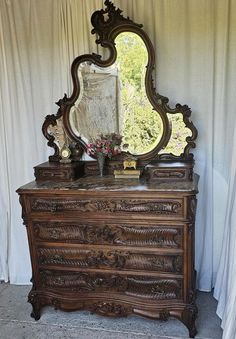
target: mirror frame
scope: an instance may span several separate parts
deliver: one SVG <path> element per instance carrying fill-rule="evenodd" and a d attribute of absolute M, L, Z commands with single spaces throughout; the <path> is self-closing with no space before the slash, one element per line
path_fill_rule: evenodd
<path fill-rule="evenodd" d="M 60 155 L 59 149 L 55 142 L 55 137 L 49 133 L 48 129 L 50 125 L 54 126 L 57 125 L 57 120 L 62 117 L 65 131 L 68 137 L 74 145 L 77 150 L 76 159 L 73 159 L 73 151 L 72 154 L 72 160 L 78 160 L 78 154 L 81 156 L 87 149 L 87 145 L 85 141 L 74 133 L 69 121 L 70 109 L 74 104 L 79 96 L 80 92 L 80 86 L 78 74 L 79 65 L 84 62 L 89 62 L 93 63 L 99 67 L 109 67 L 116 61 L 117 53 L 115 43 L 115 39 L 120 33 L 127 32 L 133 32 L 140 36 L 146 46 L 148 54 L 148 63 L 146 67 L 145 82 L 146 93 L 149 101 L 155 111 L 160 115 L 163 125 L 163 132 L 161 138 L 156 147 L 147 153 L 136 156 L 140 165 L 144 165 L 153 161 L 159 160 L 168 161 L 193 161 L 193 154 L 189 152 L 191 148 L 195 148 L 195 140 L 197 137 L 197 129 L 190 120 L 191 110 L 187 105 L 176 104 L 173 109 L 168 105 L 169 99 L 156 92 L 153 79 L 153 73 L 155 66 L 155 52 L 151 40 L 142 28 L 143 26 L 132 21 L 129 17 L 125 18 L 119 8 L 116 8 L 110 0 L 104 1 L 105 9 L 98 10 L 93 13 L 91 18 L 91 22 L 93 26 L 91 33 L 97 35 L 96 44 L 100 44 L 103 48 L 107 48 L 110 55 L 106 60 L 102 60 L 101 55 L 95 54 L 84 54 L 75 58 L 71 66 L 71 73 L 73 85 L 73 91 L 70 97 L 66 95 L 56 103 L 59 107 L 56 115 L 53 114 L 46 116 L 42 129 L 44 135 L 48 141 L 48 146 L 54 147 L 55 154 L 49 157 L 49 161 L 60 161 Z M 182 153 L 178 156 L 171 153 L 165 153 L 159 154 L 160 150 L 164 149 L 167 145 L 171 136 L 171 124 L 166 113 L 175 114 L 180 112 L 183 116 L 183 121 L 192 134 L 186 138 L 186 145 Z M 122 159 L 127 152 L 123 152 L 115 158 Z"/>

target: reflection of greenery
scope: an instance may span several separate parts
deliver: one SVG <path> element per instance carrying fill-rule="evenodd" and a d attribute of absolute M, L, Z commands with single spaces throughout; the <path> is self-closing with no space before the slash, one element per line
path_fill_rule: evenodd
<path fill-rule="evenodd" d="M 123 142 L 129 144 L 129 151 L 138 154 L 145 153 L 151 150 L 159 142 L 162 132 L 162 122 L 160 117 L 156 112 L 152 110 L 152 106 L 147 98 L 145 88 L 145 73 L 148 60 L 148 56 L 145 44 L 139 36 L 133 33 L 129 33 L 121 33 L 116 39 L 116 47 L 118 52 L 117 57 L 118 68 L 120 72 L 121 88 L 121 97 L 123 113 L 125 113 L 122 131 L 123 137 Z"/>
<path fill-rule="evenodd" d="M 186 146 L 186 142 L 185 140 L 187 136 L 191 136 L 191 131 L 187 128 L 185 128 L 185 124 L 183 121 L 183 117 L 181 113 L 176 113 L 178 114 L 168 114 L 168 117 L 172 124 L 172 132 L 170 140 L 167 146 L 162 152 L 163 153 L 171 153 L 179 156 L 182 152 L 183 154 L 184 147 Z"/>
<path fill-rule="evenodd" d="M 118 35 L 115 41 L 117 50 L 117 64 L 119 72 L 120 86 L 121 86 L 120 97 L 122 109 L 121 115 L 124 115 L 122 128 L 123 144 L 129 144 L 128 150 L 134 154 L 141 154 L 151 151 L 158 143 L 161 137 L 163 130 L 162 120 L 157 112 L 153 110 L 151 105 L 147 97 L 145 89 L 145 77 L 146 67 L 148 60 L 148 55 L 146 47 L 142 39 L 136 33 L 126 32 Z M 169 118 L 172 123 L 172 131 L 171 138 L 167 146 L 161 153 L 171 153 L 177 155 L 181 154 L 186 144 L 185 140 L 188 135 L 191 135 L 191 131 L 185 127 L 183 120 L 182 114 L 168 114 Z"/>

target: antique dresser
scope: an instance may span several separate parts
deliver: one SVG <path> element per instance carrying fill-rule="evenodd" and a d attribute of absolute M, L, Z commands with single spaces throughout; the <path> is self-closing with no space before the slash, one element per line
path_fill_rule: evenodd
<path fill-rule="evenodd" d="M 71 68 L 74 88 L 71 96 L 58 100 L 59 109 L 56 115 L 47 116 L 43 125 L 43 132 L 54 152 L 47 162 L 35 167 L 36 180 L 18 189 L 24 223 L 26 225 L 32 266 L 32 288 L 29 294 L 29 301 L 33 306 L 32 316 L 38 321 L 43 306 L 48 305 L 67 311 L 86 310 L 105 316 L 124 316 L 135 314 L 155 319 L 167 320 L 170 316 L 176 317 L 186 325 L 192 338 L 196 335 L 195 320 L 198 312 L 195 303 L 194 232 L 198 177 L 193 171 L 194 160 L 190 151 L 195 145 L 197 130 L 189 118 L 191 113 L 189 106 L 177 104 L 173 109 L 168 104 L 168 99 L 155 92 L 152 78 L 155 61 L 154 47 L 141 26 L 122 16 L 121 11 L 110 2 L 106 0 L 104 9 L 94 12 L 91 19 L 93 27 L 92 33 L 97 33 L 97 43 L 109 50 L 109 57 L 92 54 L 79 55 L 73 62 Z M 105 158 L 104 173 L 100 176 L 97 159 L 100 151 L 98 146 L 90 152 L 92 146 L 89 142 L 102 133 L 106 134 L 106 142 L 113 133 L 122 133 L 123 140 L 111 155 Z M 123 168 L 124 162 L 136 168 Z M 130 52 L 133 56 L 132 63 L 126 64 L 131 57 Z M 90 159 L 85 157 L 86 152 L 90 154 Z M 118 170 L 119 176 L 114 175 Z"/>

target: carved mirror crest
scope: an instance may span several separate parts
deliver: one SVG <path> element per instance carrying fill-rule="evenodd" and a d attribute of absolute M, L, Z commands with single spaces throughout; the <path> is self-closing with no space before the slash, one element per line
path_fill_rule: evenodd
<path fill-rule="evenodd" d="M 48 145 L 54 148 L 55 154 L 49 157 L 49 161 L 60 161 L 60 149 L 66 144 L 72 149 L 72 160 L 78 160 L 87 149 L 88 142 L 101 134 L 116 132 L 122 135 L 124 144 L 128 144 L 128 148 L 116 157 L 121 158 L 127 152 L 136 156 L 141 164 L 146 164 L 155 160 L 167 160 L 192 161 L 194 155 L 190 153 L 190 149 L 195 147 L 195 140 L 197 136 L 197 131 L 190 119 L 191 111 L 188 106 L 178 104 L 172 109 L 168 104 L 168 98 L 156 93 L 152 77 L 155 64 L 155 53 L 152 43 L 140 24 L 136 24 L 128 18 L 123 17 L 122 11 L 114 6 L 111 1 L 105 0 L 105 8 L 94 12 L 91 18 L 91 22 L 93 26 L 92 33 L 97 35 L 96 43 L 101 45 L 109 54 L 108 59 L 96 54 L 86 54 L 78 56 L 72 63 L 71 72 L 73 83 L 73 91 L 70 97 L 66 95 L 56 103 L 59 107 L 57 114 L 47 116 L 43 125 L 43 132 L 48 141 Z"/>

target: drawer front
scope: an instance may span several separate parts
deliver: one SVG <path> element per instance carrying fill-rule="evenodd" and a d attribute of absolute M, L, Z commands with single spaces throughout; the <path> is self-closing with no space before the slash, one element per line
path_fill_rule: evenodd
<path fill-rule="evenodd" d="M 110 269 L 143 271 L 141 270 L 163 273 L 167 273 L 182 274 L 183 270 L 183 260 L 182 253 L 174 254 L 160 254 L 130 251 L 120 251 L 112 248 L 104 250 L 102 249 L 77 248 L 53 247 L 38 247 L 38 258 L 40 267 L 61 266 L 65 266 L 68 268 L 94 268 L 110 270 Z"/>
<path fill-rule="evenodd" d="M 116 293 L 130 296 L 143 298 L 146 299 L 159 300 L 182 299 L 183 295 L 183 280 L 179 279 L 173 279 L 167 278 L 167 279 L 145 276 L 129 275 L 107 274 L 97 274 L 85 272 L 68 272 L 48 270 L 40 270 L 40 285 L 44 288 L 69 292 L 94 293 L 103 293 L 107 294 L 107 292 L 112 293 Z"/>
<path fill-rule="evenodd" d="M 32 197 L 30 201 L 30 207 L 32 212 L 49 212 L 53 213 L 68 212 L 79 212 L 79 214 L 91 214 L 92 213 L 98 216 L 102 216 L 107 215 L 112 217 L 129 216 L 140 218 L 144 216 L 148 217 L 175 218 L 184 218 L 184 202 L 182 198 L 170 199 L 166 198 L 154 199 L 106 199 L 96 198 L 91 199 L 67 198 L 62 198 Z"/>
<path fill-rule="evenodd" d="M 35 239 L 38 241 L 60 242 L 84 244 L 102 244 L 136 246 L 138 247 L 143 246 L 163 248 L 168 248 L 183 249 L 183 225 L 172 226 L 154 223 L 152 224 L 144 225 L 127 223 L 115 224 L 111 222 L 104 223 L 74 222 L 64 221 L 66 222 L 38 221 L 33 222 L 33 230 Z"/>

